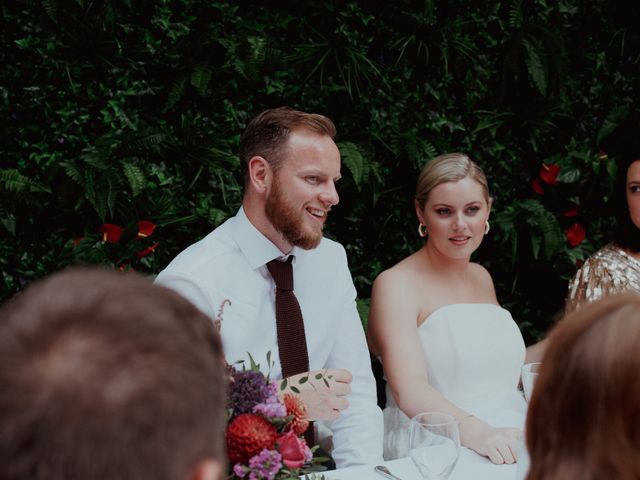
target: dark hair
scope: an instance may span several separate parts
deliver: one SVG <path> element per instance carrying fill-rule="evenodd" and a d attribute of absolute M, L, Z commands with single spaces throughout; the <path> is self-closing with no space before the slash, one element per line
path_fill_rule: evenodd
<path fill-rule="evenodd" d="M 55 275 L 32 286 L 0 309 L 0 473 L 5 480 L 83 479 L 136 479 L 173 480 L 187 477 L 201 460 L 215 459 L 225 466 L 223 436 L 226 391 L 221 343 L 210 319 L 180 295 L 134 274 L 95 269 L 72 269 Z"/>
<path fill-rule="evenodd" d="M 640 433 L 638 429 L 640 412 L 640 294 L 626 293 L 607 297 L 575 311 L 559 323 L 550 334 L 540 373 L 529 404 L 526 428 L 526 438 L 531 464 L 527 480 L 604 479 L 640 479 Z"/>
<path fill-rule="evenodd" d="M 326 135 L 333 139 L 336 135 L 336 128 L 332 121 L 323 115 L 306 113 L 287 107 L 280 107 L 264 111 L 251 120 L 247 126 L 240 140 L 239 155 L 244 174 L 245 185 L 248 179 L 248 162 L 255 156 L 261 156 L 267 160 L 273 169 L 277 170 L 284 158 L 283 152 L 290 134 L 295 128 L 305 128 L 322 135 Z"/>
<path fill-rule="evenodd" d="M 632 163 L 640 159 L 640 155 L 635 160 L 627 159 L 619 163 L 614 186 L 614 191 L 612 197 L 612 202 L 614 213 L 617 223 L 613 236 L 614 242 L 620 246 L 633 252 L 640 252 L 640 229 L 633 222 L 630 215 L 627 197 L 627 172 Z"/>
<path fill-rule="evenodd" d="M 601 146 L 617 163 L 617 168 L 611 204 L 613 208 L 613 213 L 617 221 L 617 225 L 614 231 L 613 239 L 616 244 L 633 252 L 640 252 L 640 229 L 633 223 L 629 214 L 629 208 L 627 200 L 627 172 L 632 163 L 640 159 L 640 113 L 634 110 L 626 118 L 603 142 Z"/>

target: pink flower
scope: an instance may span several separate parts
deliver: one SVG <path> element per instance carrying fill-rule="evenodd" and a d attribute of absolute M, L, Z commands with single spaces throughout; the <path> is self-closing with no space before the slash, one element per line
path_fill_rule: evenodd
<path fill-rule="evenodd" d="M 291 415 L 293 417 L 290 424 L 288 425 L 288 429 L 293 431 L 297 435 L 301 435 L 307 430 L 309 423 L 306 408 L 302 401 L 296 396 L 287 392 L 283 398 L 283 402 L 286 407 L 287 415 Z"/>
<path fill-rule="evenodd" d="M 288 432 L 280 436 L 277 441 L 277 447 L 282 457 L 282 461 L 287 468 L 300 468 L 307 462 L 311 460 L 312 454 L 304 439 L 297 437 L 293 431 L 288 431 Z"/>

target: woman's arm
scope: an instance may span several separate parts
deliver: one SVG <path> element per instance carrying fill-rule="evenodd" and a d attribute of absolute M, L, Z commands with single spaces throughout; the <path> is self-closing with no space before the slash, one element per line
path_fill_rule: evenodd
<path fill-rule="evenodd" d="M 526 350 L 525 363 L 541 362 L 546 348 L 547 342 L 546 338 L 530 346 Z"/>
<path fill-rule="evenodd" d="M 403 271 L 385 271 L 375 281 L 373 287 L 368 331 L 372 347 L 377 354 L 381 356 L 384 369 L 391 392 L 399 408 L 410 418 L 420 412 L 433 411 L 447 413 L 453 416 L 459 423 L 462 444 L 489 458 L 495 463 L 511 463 L 515 461 L 519 436 L 521 432 L 517 429 L 497 429 L 472 416 L 452 403 L 429 384 L 425 355 L 417 333 L 417 326 L 419 311 L 417 294 L 410 280 Z M 428 285 L 421 285 L 420 292 L 428 291 Z"/>

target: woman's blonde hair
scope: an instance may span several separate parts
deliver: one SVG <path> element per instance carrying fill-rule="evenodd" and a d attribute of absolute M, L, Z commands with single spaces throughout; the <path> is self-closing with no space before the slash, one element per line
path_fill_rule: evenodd
<path fill-rule="evenodd" d="M 421 207 L 419 208 L 424 208 L 430 193 L 436 186 L 446 182 L 453 182 L 461 180 L 468 177 L 480 184 L 486 199 L 488 203 L 490 199 L 490 194 L 487 180 L 485 175 L 481 168 L 465 154 L 457 152 L 453 153 L 449 153 L 438 156 L 429 161 L 423 168 L 419 176 L 416 187 L 415 199 Z"/>

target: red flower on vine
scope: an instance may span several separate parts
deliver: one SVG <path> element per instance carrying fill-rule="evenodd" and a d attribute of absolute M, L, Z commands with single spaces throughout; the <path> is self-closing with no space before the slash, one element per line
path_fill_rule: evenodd
<path fill-rule="evenodd" d="M 577 216 L 578 212 L 578 206 L 574 204 L 570 204 L 570 205 L 567 209 L 563 214 L 564 217 L 572 217 Z"/>
<path fill-rule="evenodd" d="M 579 244 L 583 242 L 586 236 L 586 231 L 584 227 L 579 224 L 575 223 L 565 230 L 565 235 L 570 246 L 573 248 L 577 247 Z"/>
<path fill-rule="evenodd" d="M 139 258 L 145 257 L 145 256 L 149 255 L 154 252 L 154 250 L 158 247 L 159 243 L 160 242 L 157 242 L 152 245 L 136 253 L 136 257 Z"/>
<path fill-rule="evenodd" d="M 140 237 L 146 237 L 151 236 L 156 227 L 156 224 L 148 220 L 142 220 L 138 222 L 138 232 L 137 236 Z"/>
<path fill-rule="evenodd" d="M 546 183 L 550 185 L 558 185 L 557 177 L 560 171 L 559 165 L 555 164 L 549 164 L 543 163 L 541 169 L 539 173 L 540 178 Z"/>
<path fill-rule="evenodd" d="M 103 242 L 112 243 L 116 243 L 120 240 L 121 236 L 124 231 L 124 229 L 118 225 L 114 224 L 103 224 L 100 228 L 99 233 L 101 233 Z"/>
<path fill-rule="evenodd" d="M 544 189 L 541 184 L 539 178 L 535 178 L 532 182 L 531 184 L 532 188 L 536 193 L 540 195 L 544 195 Z"/>

